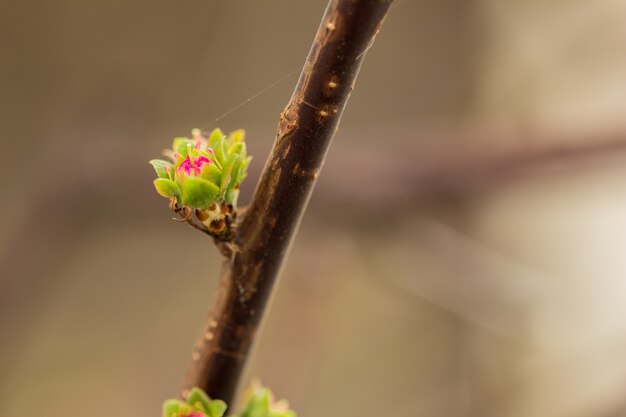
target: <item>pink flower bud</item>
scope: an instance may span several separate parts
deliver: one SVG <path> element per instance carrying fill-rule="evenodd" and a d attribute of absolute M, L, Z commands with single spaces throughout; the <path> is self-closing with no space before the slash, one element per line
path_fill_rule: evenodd
<path fill-rule="evenodd" d="M 203 166 L 211 163 L 209 159 L 205 156 L 201 155 L 196 158 L 192 158 L 189 154 L 182 162 L 177 169 L 179 175 L 184 172 L 187 175 L 194 175 L 199 176 L 201 172 Z"/>

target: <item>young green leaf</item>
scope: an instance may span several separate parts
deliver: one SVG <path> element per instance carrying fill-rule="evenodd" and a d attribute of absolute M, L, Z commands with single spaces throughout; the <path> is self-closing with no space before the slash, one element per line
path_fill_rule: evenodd
<path fill-rule="evenodd" d="M 270 409 L 270 394 L 268 389 L 264 388 L 257 388 L 252 396 L 249 400 L 245 411 L 241 417 L 268 417 Z"/>
<path fill-rule="evenodd" d="M 234 155 L 227 160 L 223 167 L 221 175 L 220 188 L 220 195 L 224 195 L 228 187 L 231 182 L 233 168 L 236 162 L 238 157 Z"/>
<path fill-rule="evenodd" d="M 253 157 L 249 156 L 244 159 L 240 166 L 240 171 L 238 177 L 239 184 L 240 184 L 246 179 L 247 175 L 247 169 Z"/>
<path fill-rule="evenodd" d="M 215 129 L 211 134 L 209 138 L 209 146 L 212 148 L 217 159 L 222 166 L 226 163 L 226 157 L 224 149 L 224 139 L 225 137 L 223 133 L 220 129 Z"/>
<path fill-rule="evenodd" d="M 222 417 L 226 411 L 227 407 L 226 403 L 221 400 L 217 399 L 215 400 L 211 400 L 209 404 L 209 409 L 208 411 L 209 417 Z"/>
<path fill-rule="evenodd" d="M 170 162 L 158 159 L 154 159 L 149 161 L 155 170 L 159 178 L 165 178 L 173 180 L 174 178 L 174 165 Z"/>
<path fill-rule="evenodd" d="M 235 143 L 230 146 L 228 150 L 228 155 L 232 155 L 234 154 L 241 155 L 245 155 L 245 143 Z"/>
<path fill-rule="evenodd" d="M 234 143 L 244 142 L 245 138 L 245 130 L 243 129 L 239 129 L 232 132 L 228 135 L 228 138 L 229 142 Z"/>
<path fill-rule="evenodd" d="M 225 135 L 224 134 L 219 128 L 217 128 L 213 130 L 209 136 L 208 140 L 209 144 L 209 147 L 213 148 L 215 144 L 216 144 L 218 140 L 222 140 L 223 141 Z"/>
<path fill-rule="evenodd" d="M 179 417 L 179 410 L 183 407 L 189 407 L 184 402 L 177 400 L 172 399 L 170 400 L 166 400 L 163 405 L 162 412 L 163 417 Z"/>
<path fill-rule="evenodd" d="M 169 179 L 163 178 L 157 178 L 153 183 L 158 193 L 163 196 L 168 198 L 171 197 L 175 197 L 180 200 L 181 191 L 180 188 L 176 183 Z"/>
<path fill-rule="evenodd" d="M 215 202 L 220 190 L 217 186 L 202 178 L 194 177 L 187 177 L 182 184 L 182 204 L 195 208 L 205 210 L 211 203 Z"/>
<path fill-rule="evenodd" d="M 231 171 L 231 178 L 227 189 L 231 189 L 235 186 L 241 183 L 241 166 L 244 161 L 242 157 L 238 156 L 235 160 Z"/>
<path fill-rule="evenodd" d="M 183 156 L 183 158 L 187 156 L 188 150 L 194 146 L 194 141 L 190 139 L 182 137 L 178 137 L 173 140 L 172 147 L 173 151 Z"/>
<path fill-rule="evenodd" d="M 191 389 L 186 401 L 196 409 L 208 413 L 210 408 L 210 404 L 211 400 L 206 393 L 200 389 L 196 387 Z"/>
<path fill-rule="evenodd" d="M 239 193 L 239 189 L 237 188 L 234 188 L 227 190 L 225 194 L 225 201 L 229 204 L 236 206 L 237 204 Z"/>
<path fill-rule="evenodd" d="M 220 184 L 221 173 L 219 169 L 215 164 L 211 163 L 212 164 L 205 164 L 202 168 L 201 173 L 201 177 L 215 184 Z"/>

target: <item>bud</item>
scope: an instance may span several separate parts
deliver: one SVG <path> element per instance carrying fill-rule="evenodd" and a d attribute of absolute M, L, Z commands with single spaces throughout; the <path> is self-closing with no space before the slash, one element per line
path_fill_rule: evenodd
<path fill-rule="evenodd" d="M 185 401 L 175 400 L 166 400 L 163 406 L 163 417 L 222 417 L 227 407 L 225 402 L 221 400 L 212 400 L 200 389 L 196 387 L 190 391 Z"/>
<path fill-rule="evenodd" d="M 226 136 L 220 129 L 216 129 L 206 138 L 199 129 L 193 129 L 191 138 L 180 137 L 173 139 L 172 148 L 163 152 L 171 161 L 156 159 L 150 161 L 158 177 L 153 183 L 159 194 L 170 199 L 170 208 L 184 216 L 184 220 L 190 222 L 189 216 L 196 214 L 196 218 L 210 233 L 220 235 L 232 222 L 239 193 L 240 184 L 246 177 L 251 157 L 247 156 L 244 130 L 235 131 Z"/>
<path fill-rule="evenodd" d="M 276 401 L 272 392 L 267 388 L 262 386 L 259 381 L 254 381 L 244 394 L 245 406 L 241 413 L 231 417 L 296 417 L 296 413 L 289 408 L 289 403 L 284 399 Z"/>

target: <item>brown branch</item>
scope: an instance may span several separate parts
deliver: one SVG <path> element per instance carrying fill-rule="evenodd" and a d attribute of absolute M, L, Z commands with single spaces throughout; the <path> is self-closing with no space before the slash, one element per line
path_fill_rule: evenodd
<path fill-rule="evenodd" d="M 194 386 L 202 388 L 212 397 L 231 403 L 261 320 L 283 262 L 308 201 L 326 153 L 352 89 L 363 58 L 380 28 L 392 0 L 331 0 L 327 8 L 291 100 L 280 117 L 277 136 L 272 152 L 268 159 L 249 208 L 238 225 L 237 231 L 231 244 L 232 254 L 223 264 L 220 286 L 205 328 L 192 355 L 192 362 L 184 381 L 183 392 Z"/>

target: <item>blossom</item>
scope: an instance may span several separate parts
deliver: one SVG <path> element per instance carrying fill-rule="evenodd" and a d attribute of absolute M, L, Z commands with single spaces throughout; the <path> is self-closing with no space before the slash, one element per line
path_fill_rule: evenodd
<path fill-rule="evenodd" d="M 200 176 L 202 167 L 205 165 L 212 163 L 209 158 L 203 155 L 199 155 L 199 156 L 195 158 L 188 154 L 187 156 L 181 163 L 177 170 L 178 176 L 183 172 L 187 175 L 193 175 Z"/>
<path fill-rule="evenodd" d="M 247 168 L 251 159 L 247 154 L 244 130 L 237 130 L 227 136 L 217 128 L 206 138 L 199 129 L 193 129 L 191 138 L 181 137 L 173 139 L 172 149 L 168 149 L 163 152 L 171 161 L 156 159 L 150 161 L 156 172 L 158 177 L 153 183 L 159 194 L 170 199 L 170 207 L 178 213 L 182 213 L 185 220 L 192 214 L 211 231 L 219 234 L 229 223 L 236 208 L 240 185 L 247 175 Z"/>

